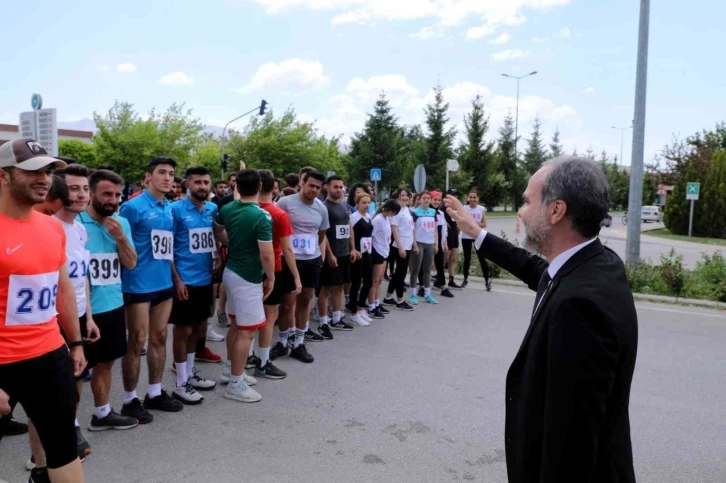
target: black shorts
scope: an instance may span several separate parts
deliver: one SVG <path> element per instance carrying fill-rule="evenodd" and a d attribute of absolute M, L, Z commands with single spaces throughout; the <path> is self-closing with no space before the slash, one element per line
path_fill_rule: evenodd
<path fill-rule="evenodd" d="M 174 288 L 170 286 L 170 288 L 148 293 L 124 293 L 124 305 L 130 305 L 150 302 L 152 307 L 160 304 L 170 299 L 174 296 Z"/>
<path fill-rule="evenodd" d="M 385 263 L 387 260 L 387 256 L 385 259 L 383 256 L 379 254 L 375 248 L 372 248 L 371 260 L 373 265 L 379 265 Z"/>
<path fill-rule="evenodd" d="M 297 260 L 296 262 L 297 268 L 303 288 L 310 289 L 317 289 L 323 262 L 321 257 L 310 260 Z"/>
<path fill-rule="evenodd" d="M 458 227 L 450 228 L 447 234 L 447 245 L 449 250 L 459 248 L 459 231 Z"/>
<path fill-rule="evenodd" d="M 320 276 L 320 286 L 327 287 L 335 287 L 350 283 L 351 279 L 350 274 L 350 255 L 348 255 L 337 257 L 337 267 L 331 267 L 327 261 L 323 263 Z"/>
<path fill-rule="evenodd" d="M 211 314 L 213 300 L 213 284 L 203 286 L 186 286 L 188 294 L 187 300 L 180 300 L 175 297 L 173 302 L 171 314 L 169 320 L 170 324 L 186 326 L 196 326 L 207 321 Z"/>
<path fill-rule="evenodd" d="M 94 343 L 85 345 L 85 352 L 88 363 L 88 367 L 93 367 L 99 363 L 114 361 L 124 356 L 127 351 L 127 341 L 125 315 L 124 307 L 123 306 L 113 310 L 101 313 L 93 314 L 94 321 L 98 327 L 101 335 L 100 339 Z"/>
<path fill-rule="evenodd" d="M 11 410 L 20 402 L 28 417 L 35 425 L 47 457 L 47 466 L 52 469 L 60 468 L 72 462 L 78 457 L 76 435 L 74 424 L 78 394 L 73 374 L 73 366 L 66 345 L 41 356 L 26 360 L 7 364 L 0 364 L 0 388 L 9 395 Z M 0 418 L 0 440 L 5 432 L 11 419 L 9 415 Z"/>
<path fill-rule="evenodd" d="M 282 301 L 283 295 L 293 292 L 295 289 L 294 277 L 287 267 L 287 266 L 283 260 L 283 270 L 275 273 L 275 282 L 273 290 L 267 299 L 264 300 L 263 304 L 270 306 L 279 305 Z"/>

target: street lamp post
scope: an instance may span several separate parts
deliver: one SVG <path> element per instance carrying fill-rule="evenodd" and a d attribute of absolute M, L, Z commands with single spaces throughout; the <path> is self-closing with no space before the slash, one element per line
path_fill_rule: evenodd
<path fill-rule="evenodd" d="M 222 173 L 222 177 L 224 178 L 224 167 L 225 145 L 225 137 L 226 131 L 229 125 L 234 122 L 258 110 L 260 115 L 265 115 L 265 109 L 269 103 L 263 99 L 260 105 L 249 111 L 233 119 L 226 124 L 223 130 L 221 142 L 221 151 Z"/>
<path fill-rule="evenodd" d="M 626 128 L 622 128 L 614 126 L 611 126 L 612 129 L 619 130 L 621 131 L 621 146 L 619 162 L 620 167 L 622 168 L 623 164 L 623 147 L 624 133 L 625 131 L 633 128 L 633 125 L 631 124 L 632 125 Z"/>
<path fill-rule="evenodd" d="M 537 74 L 537 71 L 533 71 L 528 74 L 520 76 L 514 76 L 506 74 L 501 74 L 502 76 L 514 79 L 516 79 L 517 83 L 516 113 L 515 124 L 515 158 L 517 157 L 518 149 L 518 123 L 519 103 L 520 81 L 522 79 Z"/>

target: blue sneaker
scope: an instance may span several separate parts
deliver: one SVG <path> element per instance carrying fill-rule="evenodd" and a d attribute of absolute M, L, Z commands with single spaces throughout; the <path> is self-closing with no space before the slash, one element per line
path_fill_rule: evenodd
<path fill-rule="evenodd" d="M 419 301 L 417 295 L 412 295 L 409 300 L 412 305 L 418 305 L 419 303 Z"/>
<path fill-rule="evenodd" d="M 425 301 L 430 304 L 438 304 L 438 301 L 430 295 L 426 295 L 424 298 Z"/>

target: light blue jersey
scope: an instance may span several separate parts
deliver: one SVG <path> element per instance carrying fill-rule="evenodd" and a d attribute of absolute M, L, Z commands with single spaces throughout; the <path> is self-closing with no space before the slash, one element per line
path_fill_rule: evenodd
<path fill-rule="evenodd" d="M 79 214 L 76 220 L 82 224 L 88 234 L 88 239 L 84 247 L 90 252 L 88 271 L 88 276 L 90 284 L 92 314 L 98 314 L 114 310 L 123 305 L 123 298 L 121 278 L 121 271 L 122 267 L 119 259 L 116 239 L 108 233 L 106 227 L 93 219 L 86 211 Z M 129 243 L 133 246 L 133 241 L 130 227 L 127 219 L 113 214 L 113 218 L 119 222 Z"/>
<path fill-rule="evenodd" d="M 213 232 L 213 223 L 218 210 L 214 203 L 206 201 L 202 210 L 198 209 L 189 197 L 176 202 L 171 205 L 174 221 L 175 230 L 174 235 L 174 261 L 177 272 L 185 285 L 194 286 L 206 286 L 212 284 L 213 253 L 217 250 Z"/>
<path fill-rule="evenodd" d="M 122 269 L 122 284 L 123 292 L 138 294 L 155 292 L 168 289 L 172 287 L 171 263 L 174 255 L 174 222 L 171 206 L 168 200 L 158 201 L 146 189 L 142 194 L 128 201 L 121 206 L 119 214 L 128 220 L 131 229 L 132 237 L 137 253 L 137 266 L 132 270 Z"/>

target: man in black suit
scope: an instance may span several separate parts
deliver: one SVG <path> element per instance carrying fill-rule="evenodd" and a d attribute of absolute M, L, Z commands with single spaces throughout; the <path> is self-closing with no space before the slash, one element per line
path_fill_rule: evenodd
<path fill-rule="evenodd" d="M 482 230 L 454 197 L 447 197 L 448 212 L 457 222 L 461 230 L 474 238 L 479 253 L 521 279 L 537 294 L 529 328 L 507 375 L 505 442 L 508 476 L 511 483 L 542 483 L 635 482 L 630 434 L 629 411 L 630 388 L 636 359 L 638 332 L 636 311 L 622 261 L 596 238 L 609 207 L 609 187 L 601 168 L 591 160 L 567 156 L 547 163 L 531 177 L 519 213 L 526 230 L 525 246 L 533 252 L 542 254 L 546 260 Z"/>

